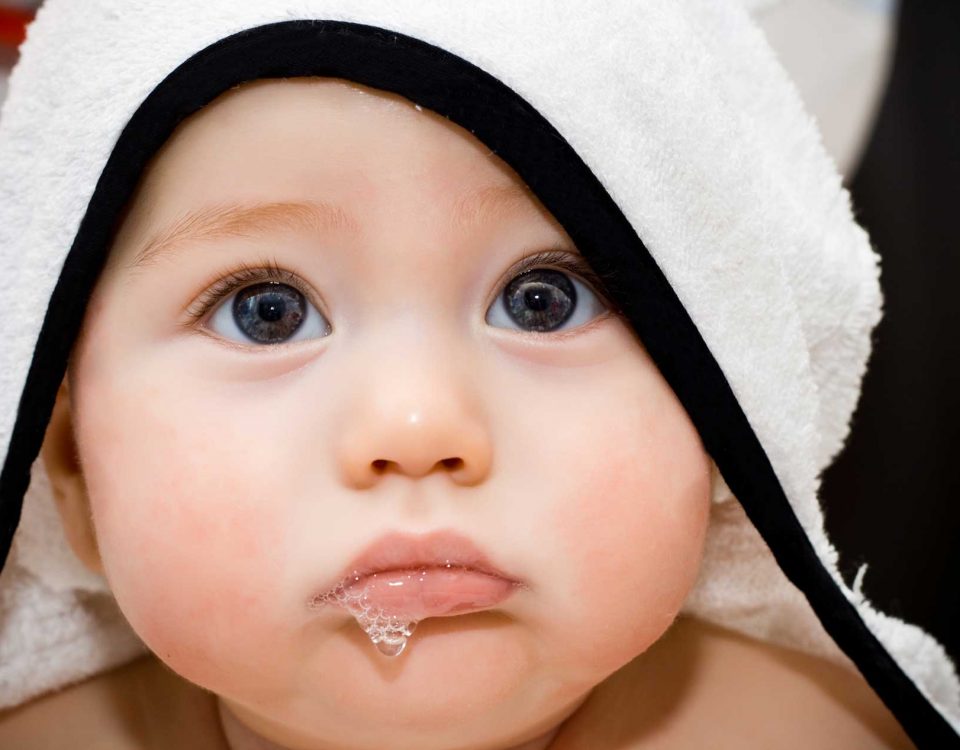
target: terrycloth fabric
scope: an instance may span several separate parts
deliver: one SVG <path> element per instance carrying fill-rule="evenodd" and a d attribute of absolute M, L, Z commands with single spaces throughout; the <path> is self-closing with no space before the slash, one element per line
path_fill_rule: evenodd
<path fill-rule="evenodd" d="M 171 71 L 200 50 L 242 30 L 298 18 L 339 20 L 389 29 L 447 50 L 488 72 L 531 104 L 568 142 L 606 190 L 650 252 L 716 360 L 775 472 L 775 476 L 828 578 L 937 713 L 960 734 L 960 683 L 949 657 L 933 638 L 914 626 L 876 612 L 858 590 L 848 590 L 837 570 L 837 553 L 825 533 L 818 495 L 819 475 L 843 446 L 869 353 L 869 334 L 881 315 L 877 260 L 864 233 L 852 220 L 848 196 L 792 86 L 744 9 L 733 0 L 612 0 L 593 14 L 572 0 L 500 0 L 456 5 L 428 0 L 260 0 L 155 1 L 48 0 L 31 27 L 0 118 L 0 286 L 9 325 L 0 357 L 0 455 L 5 455 L 5 487 L 13 486 L 25 431 L 17 432 L 18 410 L 51 296 L 111 153 L 138 107 Z M 56 530 L 55 512 L 38 463 L 0 591 L 0 705 L 10 705 L 123 662 L 143 649 L 110 608 L 103 581 L 80 571 Z M 757 529 L 721 481 L 714 503 L 704 568 L 685 611 L 759 638 L 848 662 L 802 593 L 787 580 Z M 14 494 L 0 496 L 0 510 L 15 523 Z"/>

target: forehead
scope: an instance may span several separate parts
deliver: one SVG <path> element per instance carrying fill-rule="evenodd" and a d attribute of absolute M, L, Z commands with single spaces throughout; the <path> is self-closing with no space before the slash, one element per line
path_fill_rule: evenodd
<path fill-rule="evenodd" d="M 413 209 L 424 222 L 462 223 L 520 213 L 563 235 L 562 229 L 510 167 L 465 129 L 401 96 L 338 79 L 301 78 L 250 82 L 225 93 L 181 124 L 149 165 L 131 201 L 117 237 L 113 261 L 119 256 L 137 260 L 187 227 L 209 237 L 225 230 L 241 233 L 257 222 L 297 223 L 302 220 L 360 230 L 374 220 L 384 223 L 406 221 Z M 307 203 L 320 207 L 321 211 L 295 209 L 282 217 L 274 210 L 277 205 Z M 268 206 L 268 211 L 237 212 L 231 209 Z M 223 220 L 216 227 L 206 224 L 211 214 Z"/>
<path fill-rule="evenodd" d="M 215 189 L 217 198 L 277 199 L 280 192 L 292 198 L 307 196 L 335 183 L 341 196 L 362 198 L 398 182 L 416 181 L 419 188 L 444 196 L 472 186 L 517 184 L 517 178 L 491 151 L 462 128 L 400 96 L 335 79 L 311 78 L 303 79 L 254 81 L 226 93 L 181 125 L 154 160 L 143 181 L 144 191 L 162 210 L 208 198 Z"/>

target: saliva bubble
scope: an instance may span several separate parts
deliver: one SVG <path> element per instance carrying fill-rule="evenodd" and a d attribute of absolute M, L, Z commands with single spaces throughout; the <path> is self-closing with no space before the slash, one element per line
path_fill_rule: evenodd
<path fill-rule="evenodd" d="M 388 614 L 381 608 L 373 605 L 367 600 L 365 589 L 358 592 L 346 589 L 343 585 L 339 585 L 331 592 L 321 598 L 327 602 L 338 604 L 349 612 L 368 636 L 381 654 L 390 657 L 399 656 L 405 649 L 409 637 L 413 634 L 418 621 Z"/>

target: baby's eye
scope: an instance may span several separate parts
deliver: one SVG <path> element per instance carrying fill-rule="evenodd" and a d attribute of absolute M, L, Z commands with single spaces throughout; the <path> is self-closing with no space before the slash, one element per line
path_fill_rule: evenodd
<path fill-rule="evenodd" d="M 306 298 L 300 291 L 290 285 L 275 281 L 268 281 L 245 287 L 227 296 L 210 317 L 207 327 L 224 338 L 245 343 L 266 344 L 278 344 L 320 337 L 330 333 L 330 326 L 324 317 Z"/>
<path fill-rule="evenodd" d="M 587 285 L 576 278 L 556 269 L 541 268 L 526 271 L 514 277 L 505 287 L 487 313 L 486 322 L 492 325 L 511 327 L 511 322 L 526 331 L 547 332 L 558 330 L 567 323 L 567 328 L 575 328 L 588 322 L 609 309 Z"/>

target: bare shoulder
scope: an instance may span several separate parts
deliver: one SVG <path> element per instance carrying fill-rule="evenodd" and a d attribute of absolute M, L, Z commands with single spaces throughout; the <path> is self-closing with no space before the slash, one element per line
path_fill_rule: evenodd
<path fill-rule="evenodd" d="M 739 708 L 740 717 L 754 723 L 750 731 L 760 729 L 780 747 L 818 747 L 822 748 L 909 749 L 914 747 L 892 714 L 860 675 L 829 661 L 807 654 L 763 643 L 720 628 L 689 620 L 690 633 L 685 637 L 699 642 L 703 655 L 706 696 L 732 717 Z"/>
<path fill-rule="evenodd" d="M 568 744 L 560 743 L 558 750 L 573 750 L 580 747 L 655 748 L 662 750 L 685 747 L 806 749 L 812 747 L 828 749 L 905 750 L 915 748 L 892 715 L 861 676 L 826 660 L 753 640 L 730 631 L 689 618 L 681 618 L 653 647 L 602 683 L 585 706 L 586 716 L 578 716 Z"/>
<path fill-rule="evenodd" d="M 14 747 L 26 750 L 49 750 L 106 745 L 118 748 L 140 748 L 136 717 L 131 714 L 130 695 L 125 689 L 132 678 L 146 667 L 145 658 L 84 681 L 44 695 L 19 706 L 0 712 L 0 747 Z"/>
<path fill-rule="evenodd" d="M 21 750 L 74 750 L 78 748 L 109 748 L 113 750 L 150 750 L 170 747 L 207 749 L 220 747 L 220 735 L 208 721 L 213 717 L 214 703 L 199 689 L 181 682 L 152 655 L 147 655 L 125 665 L 0 713 L 0 748 L 17 748 Z"/>

